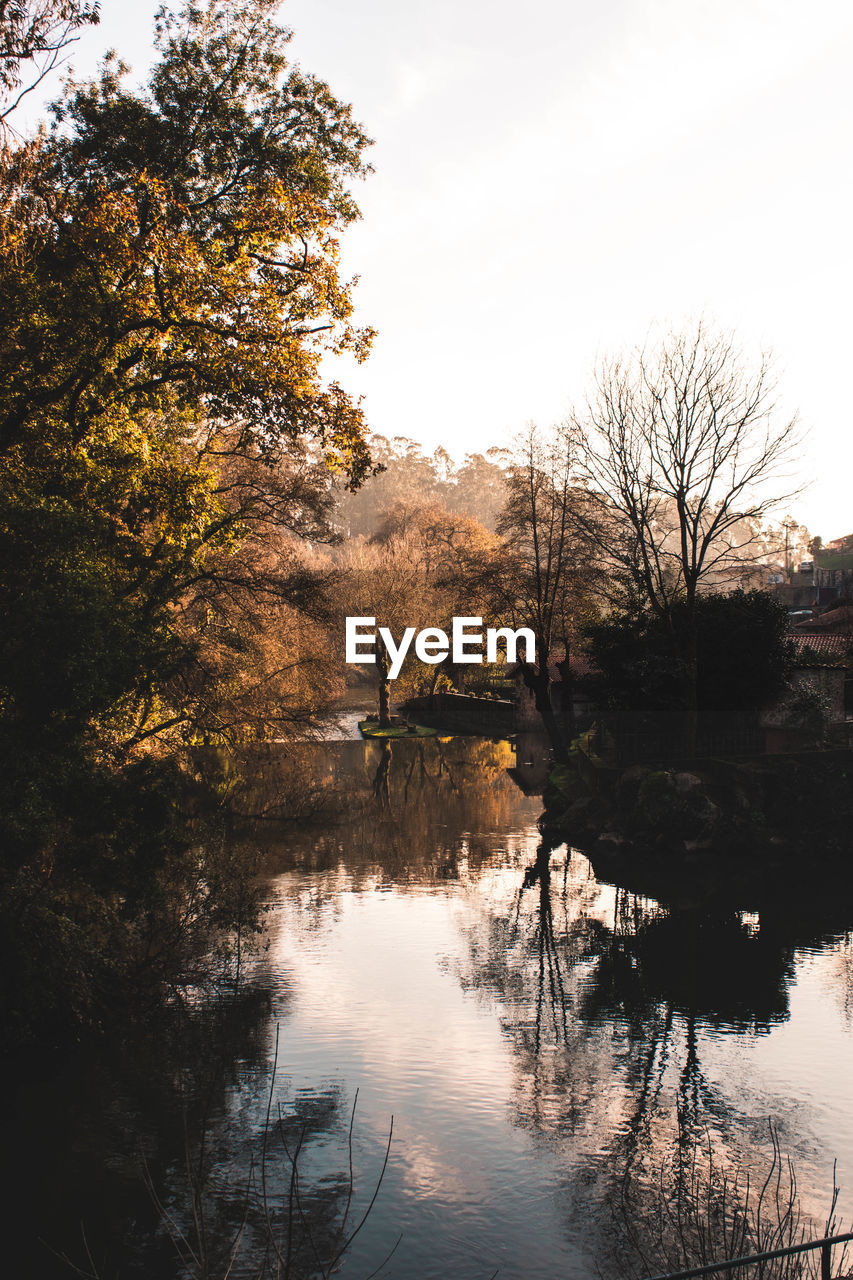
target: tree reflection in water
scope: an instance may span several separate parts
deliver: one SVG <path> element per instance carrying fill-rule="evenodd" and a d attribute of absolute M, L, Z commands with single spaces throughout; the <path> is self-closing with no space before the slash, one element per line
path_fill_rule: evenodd
<path fill-rule="evenodd" d="M 392 755 L 392 749 L 390 740 L 385 740 L 382 744 L 380 756 L 373 782 L 373 793 L 381 808 L 390 808 L 391 804 L 390 781 L 390 770 Z"/>
<path fill-rule="evenodd" d="M 608 1205 L 618 1220 L 628 1202 L 636 1222 L 660 1200 L 663 1169 L 685 1188 L 684 1169 L 696 1166 L 696 1153 L 711 1144 L 717 1168 L 708 1167 L 708 1178 L 719 1179 L 721 1169 L 762 1175 L 778 1156 L 768 1135 L 767 1118 L 750 1114 L 746 1099 L 732 1097 L 708 1070 L 703 1059 L 709 1039 L 735 1035 L 761 1036 L 789 1017 L 789 992 L 796 949 L 851 924 L 848 887 L 827 906 L 819 884 L 810 903 L 804 900 L 803 885 L 784 878 L 758 895 L 759 912 L 740 909 L 736 876 L 722 892 L 705 893 L 700 886 L 668 903 L 596 879 L 592 866 L 578 851 L 562 850 L 546 832 L 507 912 L 491 911 L 472 932 L 464 984 L 481 987 L 501 1004 L 503 1024 L 516 1052 L 517 1122 L 564 1153 L 569 1170 L 567 1191 L 578 1212 L 572 1230 L 604 1240 L 611 1232 L 604 1217 L 590 1229 L 590 1204 Z M 824 1171 L 811 1170 L 814 1191 L 806 1206 L 820 1229 L 829 1194 Z"/>
<path fill-rule="evenodd" d="M 286 756 L 257 748 L 229 761 L 232 793 L 238 810 L 253 818 L 235 829 L 234 840 L 252 852 L 260 846 L 265 852 L 265 871 L 270 874 L 298 868 L 343 877 L 352 890 L 377 879 L 394 884 L 453 879 L 463 863 L 475 868 L 498 858 L 505 850 L 504 840 L 489 834 L 524 829 L 540 812 L 535 799 L 520 805 L 518 791 L 506 771 L 515 762 L 509 743 L 478 739 L 401 739 L 331 743 L 301 743 L 288 747 Z M 311 812 L 295 801 L 302 778 L 311 778 Z M 329 893 L 340 891 L 341 883 L 328 882 Z M 259 814 L 268 815 L 264 823 L 256 821 Z"/>
<path fill-rule="evenodd" d="M 827 903 L 824 883 L 791 867 L 771 878 L 762 866 L 713 866 L 702 884 L 695 864 L 680 872 L 673 861 L 603 870 L 599 879 L 586 857 L 541 837 L 536 847 L 514 833 L 539 814 L 537 800 L 522 800 L 508 772 L 518 765 L 504 743 L 400 740 L 391 743 L 344 743 L 309 772 L 322 779 L 327 801 L 323 822 L 269 841 L 267 870 L 305 869 L 304 905 L 321 926 L 325 909 L 336 910 L 342 894 L 362 888 L 448 881 L 461 885 L 471 911 L 467 928 L 468 960 L 458 968 L 461 983 L 496 1005 L 513 1053 L 516 1122 L 561 1154 L 567 1203 L 576 1206 L 572 1232 L 594 1237 L 595 1248 L 613 1231 L 605 1210 L 630 1198 L 639 1211 L 658 1194 L 658 1174 L 672 1158 L 686 1157 L 709 1135 L 723 1165 L 761 1166 L 770 1153 L 765 1114 L 755 1114 L 755 1100 L 730 1088 L 731 1074 L 715 1072 L 710 1048 L 726 1039 L 762 1037 L 789 1017 L 789 991 L 797 949 L 846 930 L 853 919 L 846 885 Z M 507 867 L 523 859 L 514 888 L 504 893 Z M 805 1182 L 823 1192 L 824 1171 L 809 1170 Z"/>
<path fill-rule="evenodd" d="M 356 1169 L 365 1186 L 353 1197 L 353 1105 L 341 1086 L 327 1085 L 291 1096 L 286 1078 L 277 1077 L 269 1041 L 270 1003 L 266 992 L 249 989 L 216 1003 L 184 1006 L 122 1044 L 103 1042 L 68 1058 L 54 1077 L 37 1074 L 17 1089 L 18 1108 L 6 1119 L 3 1153 L 17 1173 L 3 1194 L 8 1221 L 4 1249 L 7 1272 L 18 1280 L 63 1280 L 75 1273 L 99 1280 L 118 1274 L 130 1280 L 220 1280 L 227 1275 L 298 1280 L 333 1272 L 366 1209 L 382 1168 Z"/>

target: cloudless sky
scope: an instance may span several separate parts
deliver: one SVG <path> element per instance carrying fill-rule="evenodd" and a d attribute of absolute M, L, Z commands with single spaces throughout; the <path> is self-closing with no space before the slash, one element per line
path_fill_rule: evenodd
<path fill-rule="evenodd" d="M 781 415 L 797 410 L 809 434 L 801 470 L 813 487 L 793 505 L 793 514 L 826 540 L 853 531 L 853 389 L 851 373 L 853 60 L 853 4 L 839 0 L 534 0 L 525 8 L 498 0 L 287 0 L 280 17 L 294 32 L 290 54 L 349 102 L 373 139 L 374 174 L 357 193 L 364 217 L 345 237 L 344 271 L 359 274 L 358 316 L 380 332 L 368 364 L 338 372 L 350 391 L 363 394 L 372 429 L 447 447 L 454 456 L 504 443 L 531 418 L 545 425 L 561 419 L 583 396 L 597 359 L 643 341 L 652 326 L 678 327 L 700 313 L 736 335 L 748 353 L 772 348 L 779 382 Z M 91 70 L 103 49 L 112 46 L 142 75 L 150 59 L 152 0 L 103 0 L 101 28 L 84 33 L 72 57 L 78 72 Z"/>

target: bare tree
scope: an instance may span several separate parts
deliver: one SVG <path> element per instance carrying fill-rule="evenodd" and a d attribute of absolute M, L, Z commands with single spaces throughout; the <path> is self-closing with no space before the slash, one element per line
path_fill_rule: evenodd
<path fill-rule="evenodd" d="M 737 542 L 737 532 L 794 496 L 787 473 L 801 442 L 795 417 L 778 421 L 770 363 L 766 354 L 754 370 L 748 369 L 731 336 L 711 332 L 701 320 L 688 331 L 668 336 L 655 350 L 639 349 L 628 358 L 606 361 L 598 371 L 594 391 L 583 414 L 572 417 L 579 448 L 578 479 L 596 499 L 599 518 L 589 530 L 647 607 L 670 621 L 674 605 L 686 606 L 687 629 L 677 641 L 684 674 L 687 735 L 694 743 L 697 717 L 695 602 L 705 580 L 745 547 Z"/>
<path fill-rule="evenodd" d="M 556 757 L 564 759 L 571 727 L 570 707 L 561 725 L 551 700 L 553 650 L 556 643 L 563 645 L 564 675 L 567 671 L 569 641 L 597 576 L 600 559 L 592 533 L 598 518 L 587 494 L 573 480 L 577 464 L 576 436 L 566 427 L 546 433 L 531 423 L 519 441 L 515 462 L 508 474 L 508 498 L 497 525 L 507 543 L 495 567 L 493 586 L 501 598 L 496 609 L 507 613 L 515 624 L 531 627 L 536 638 L 536 662 L 523 667 L 524 682 L 531 691 Z"/>

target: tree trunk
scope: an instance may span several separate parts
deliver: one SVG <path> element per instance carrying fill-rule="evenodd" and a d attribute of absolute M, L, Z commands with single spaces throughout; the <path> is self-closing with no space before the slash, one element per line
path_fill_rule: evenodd
<path fill-rule="evenodd" d="M 524 665 L 523 676 L 525 684 L 533 693 L 536 708 L 542 719 L 555 759 L 561 763 L 566 763 L 568 758 L 566 743 L 552 706 L 550 695 L 551 678 L 547 668 L 535 667 Z"/>
<path fill-rule="evenodd" d="M 685 749 L 688 757 L 693 758 L 697 754 L 699 722 L 698 695 L 698 642 L 695 623 L 691 618 L 688 630 L 684 655 L 684 725 Z"/>
<path fill-rule="evenodd" d="M 387 653 L 380 642 L 377 653 L 377 666 L 379 678 L 379 726 L 383 728 L 391 727 L 390 709 L 390 682 L 388 676 L 389 666 Z"/>

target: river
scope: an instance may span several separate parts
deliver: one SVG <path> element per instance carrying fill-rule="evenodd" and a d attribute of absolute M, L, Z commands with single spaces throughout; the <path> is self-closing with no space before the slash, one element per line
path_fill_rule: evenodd
<path fill-rule="evenodd" d="M 544 1280 L 627 1274 L 612 1258 L 630 1225 L 655 1222 L 674 1163 L 691 1143 L 700 1179 L 706 1164 L 762 1178 L 773 1156 L 772 1131 L 796 1170 L 801 1208 L 822 1227 L 836 1164 L 842 1214 L 853 1207 L 853 905 L 848 884 L 823 877 L 818 859 L 758 888 L 696 866 L 651 896 L 639 867 L 627 886 L 568 845 L 540 850 L 536 749 L 472 739 L 393 742 L 331 741 L 272 747 L 238 761 L 244 814 L 227 837 L 261 860 L 266 911 L 259 946 L 243 959 L 240 989 L 215 1001 L 189 996 L 181 1017 L 54 1061 L 7 1087 L 10 1272 L 20 1280 L 73 1274 L 63 1254 L 86 1274 L 154 1279 L 201 1275 L 241 1277 L 261 1275 L 270 1224 L 286 1259 L 289 1221 L 292 1277 L 316 1273 L 314 1253 L 329 1258 L 354 1185 L 342 1246 L 378 1193 L 341 1263 L 344 1276 Z M 296 824 L 276 820 L 296 806 L 303 816 Z"/>

